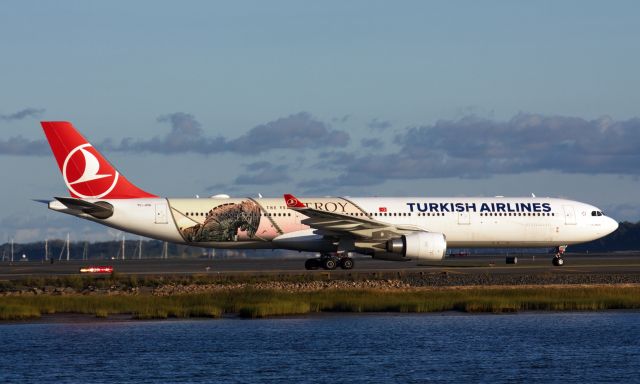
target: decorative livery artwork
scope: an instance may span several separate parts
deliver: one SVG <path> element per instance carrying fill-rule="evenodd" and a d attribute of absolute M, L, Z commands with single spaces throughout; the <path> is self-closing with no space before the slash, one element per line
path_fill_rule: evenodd
<path fill-rule="evenodd" d="M 206 215 L 204 222 L 180 229 L 186 241 L 191 242 L 222 242 L 237 241 L 239 232 L 244 232 L 249 239 L 254 238 L 260 224 L 261 212 L 260 207 L 253 201 L 249 200 L 245 200 L 238 203 L 229 202 L 217 206 L 211 209 Z"/>
<path fill-rule="evenodd" d="M 302 222 L 304 215 L 287 208 L 286 202 L 281 198 L 262 198 L 255 200 L 251 198 L 235 199 L 228 198 L 222 199 L 170 199 L 169 202 L 175 222 L 186 243 L 236 243 L 239 247 L 244 242 L 269 242 L 282 234 L 309 229 L 307 225 Z M 365 212 L 352 202 L 343 198 L 316 198 L 301 203 L 315 209 L 347 215 Z"/>

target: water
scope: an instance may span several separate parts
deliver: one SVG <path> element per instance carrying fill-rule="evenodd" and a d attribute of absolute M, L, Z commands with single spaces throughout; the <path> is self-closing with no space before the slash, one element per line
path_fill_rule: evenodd
<path fill-rule="evenodd" d="M 499 315 L 440 314 L 436 315 L 326 315 L 297 318 L 258 320 L 233 319 L 143 322 L 129 321 L 5 324 L 0 325 L 0 383 L 79 383 L 126 382 L 149 383 L 234 382 L 248 383 L 271 382 L 365 383 L 410 382 L 512 382 L 516 381 L 569 383 L 598 382 L 638 382 L 640 375 L 640 312 L 602 312 Z"/>

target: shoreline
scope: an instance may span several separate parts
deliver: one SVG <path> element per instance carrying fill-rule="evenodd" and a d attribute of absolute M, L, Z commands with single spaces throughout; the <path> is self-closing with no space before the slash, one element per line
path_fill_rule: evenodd
<path fill-rule="evenodd" d="M 317 312 L 304 314 L 275 316 L 249 319 L 250 320 L 267 320 L 316 319 L 350 316 L 387 316 L 391 317 L 398 316 L 457 316 L 461 317 L 470 316 L 496 316 L 505 315 L 510 316 L 556 314 L 594 314 L 617 313 L 640 313 L 640 308 L 635 309 L 614 309 L 592 310 L 559 310 L 555 311 L 535 310 L 512 312 L 467 312 L 451 310 L 436 312 Z M 44 314 L 41 317 L 21 320 L 0 320 L 0 325 L 60 324 L 102 324 L 125 323 L 159 322 L 194 321 L 218 321 L 222 320 L 243 321 L 248 320 L 236 314 L 228 314 L 217 318 L 205 317 L 196 317 L 180 318 L 176 317 L 164 318 L 135 319 L 126 314 L 112 315 L 105 318 L 87 314 L 67 313 Z"/>

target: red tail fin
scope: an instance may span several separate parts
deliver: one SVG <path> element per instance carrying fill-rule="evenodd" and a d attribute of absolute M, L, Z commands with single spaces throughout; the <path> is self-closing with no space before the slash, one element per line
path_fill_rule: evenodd
<path fill-rule="evenodd" d="M 157 197 L 142 190 L 131 183 L 112 166 L 69 122 L 41 122 L 44 131 L 63 176 L 64 181 L 72 197 L 80 198 L 102 198 L 121 199 L 134 198 Z"/>

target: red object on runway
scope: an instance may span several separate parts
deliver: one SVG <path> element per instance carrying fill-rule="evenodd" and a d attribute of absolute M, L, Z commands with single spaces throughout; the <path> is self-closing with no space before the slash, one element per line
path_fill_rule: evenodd
<path fill-rule="evenodd" d="M 81 267 L 80 269 L 80 273 L 113 273 L 114 268 L 111 266 L 89 266 L 87 267 Z"/>

